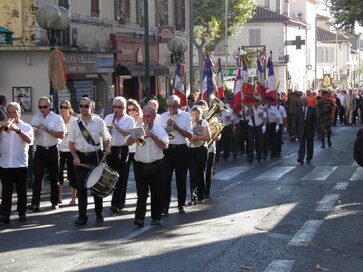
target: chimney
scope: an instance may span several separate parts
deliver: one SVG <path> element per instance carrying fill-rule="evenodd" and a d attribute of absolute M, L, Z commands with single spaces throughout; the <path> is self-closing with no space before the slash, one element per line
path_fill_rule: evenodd
<path fill-rule="evenodd" d="M 289 0 L 284 0 L 283 15 L 289 16 L 290 12 Z"/>

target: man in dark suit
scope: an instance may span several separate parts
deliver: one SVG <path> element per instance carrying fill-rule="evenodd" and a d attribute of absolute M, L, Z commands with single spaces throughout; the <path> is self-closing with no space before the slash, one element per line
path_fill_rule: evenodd
<path fill-rule="evenodd" d="M 310 164 L 313 157 L 314 128 L 316 121 L 317 121 L 316 110 L 314 107 L 308 107 L 308 100 L 307 96 L 302 96 L 300 99 L 300 105 L 297 110 L 296 119 L 297 133 L 300 145 L 298 153 L 298 157 L 297 161 L 302 165 L 304 163 L 305 151 L 305 145 L 307 150 L 306 155 L 306 160 L 307 164 Z"/>

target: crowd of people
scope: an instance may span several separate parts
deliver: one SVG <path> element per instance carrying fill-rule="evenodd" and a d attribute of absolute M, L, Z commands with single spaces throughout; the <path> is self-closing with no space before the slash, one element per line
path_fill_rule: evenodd
<path fill-rule="evenodd" d="M 85 225 L 88 221 L 88 188 L 92 191 L 95 207 L 96 221 L 101 224 L 104 220 L 103 213 L 103 197 L 112 191 L 111 212 L 120 213 L 125 207 L 129 174 L 132 163 L 136 183 L 137 201 L 134 224 L 138 227 L 143 227 L 146 212 L 148 195 L 151 200 L 151 225 L 160 225 L 162 216 L 167 216 L 170 208 L 173 174 L 175 174 L 178 213 L 185 214 L 185 205 L 198 205 L 210 198 L 212 177 L 216 164 L 222 156 L 226 162 L 232 157 L 245 156 L 249 164 L 256 160 L 258 164 L 268 159 L 277 160 L 282 156 L 283 134 L 288 133 L 291 141 L 300 141 L 297 162 L 310 164 L 313 158 L 314 138 L 321 139 L 321 148 L 332 147 L 332 127 L 339 123 L 349 126 L 363 121 L 363 93 L 359 90 L 343 90 L 329 91 L 323 90 L 317 93 L 311 91 L 301 92 L 289 92 L 287 97 L 280 95 L 277 101 L 273 97 L 262 98 L 255 95 L 252 106 L 242 105 L 240 112 L 233 112 L 226 97 L 221 98 L 220 112 L 214 116 L 209 115 L 207 102 L 192 94 L 187 97 L 188 105 L 181 108 L 179 97 L 174 95 L 167 98 L 167 110 L 159 115 L 158 110 L 158 101 L 153 99 L 141 105 L 135 100 L 119 96 L 115 97 L 112 104 L 113 112 L 107 115 L 102 111 L 95 111 L 96 105 L 89 97 L 81 97 L 78 106 L 79 114 L 75 114 L 70 102 L 66 99 L 60 103 L 59 115 L 51 111 L 51 101 L 46 97 L 41 97 L 38 102 L 39 113 L 34 116 L 29 125 L 21 120 L 21 106 L 15 102 L 7 103 L 6 98 L 0 95 L 0 113 L 2 117 L 0 131 L 0 178 L 3 186 L 0 213 L 0 223 L 10 224 L 13 187 L 15 183 L 17 195 L 17 210 L 20 221 L 26 221 L 26 211 L 39 212 L 44 174 L 47 169 L 51 192 L 50 197 L 51 209 L 57 209 L 63 200 L 64 172 L 67 171 L 67 179 L 71 188 L 71 198 L 70 205 L 78 206 L 78 218 L 73 222 L 77 225 Z M 33 169 L 34 179 L 31 203 L 27 206 L 26 184 L 28 168 L 28 150 L 31 145 L 35 146 Z M 95 170 L 101 167 L 102 179 L 96 181 L 96 186 L 107 187 L 109 191 L 97 193 L 100 189 L 90 182 Z M 190 199 L 187 201 L 187 176 L 188 170 L 190 179 Z M 221 124 L 221 132 L 217 133 L 213 121 Z"/>

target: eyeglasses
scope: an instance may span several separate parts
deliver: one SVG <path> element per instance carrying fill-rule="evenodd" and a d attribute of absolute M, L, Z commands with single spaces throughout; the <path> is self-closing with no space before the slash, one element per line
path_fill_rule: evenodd
<path fill-rule="evenodd" d="M 122 106 L 118 106 L 114 105 L 113 108 L 117 108 L 120 109 L 124 107 Z"/>
<path fill-rule="evenodd" d="M 71 107 L 65 106 L 60 106 L 60 109 L 69 109 Z"/>
<path fill-rule="evenodd" d="M 127 111 L 137 111 L 137 109 L 135 108 L 128 108 Z"/>
<path fill-rule="evenodd" d="M 46 106 L 38 106 L 39 109 L 44 109 L 48 108 L 47 104 Z"/>
<path fill-rule="evenodd" d="M 86 108 L 86 109 L 90 107 L 90 105 L 79 105 L 79 108 Z"/>

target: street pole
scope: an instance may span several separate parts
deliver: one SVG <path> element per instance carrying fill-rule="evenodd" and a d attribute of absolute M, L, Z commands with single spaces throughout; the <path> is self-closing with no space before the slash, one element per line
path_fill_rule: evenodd
<path fill-rule="evenodd" d="M 189 37 L 189 56 L 190 76 L 190 81 L 189 79 L 190 85 L 190 94 L 194 93 L 193 92 L 194 82 L 194 74 L 193 55 L 193 41 L 194 25 L 194 21 L 193 4 L 193 0 L 190 0 L 189 5 L 189 17 L 190 15 L 189 30 L 190 34 Z"/>
<path fill-rule="evenodd" d="M 317 90 L 318 90 L 317 83 L 318 85 L 317 76 L 317 12 L 315 12 L 315 57 L 315 61 L 314 66 L 315 64 L 314 73 L 315 71 L 314 80 L 314 91 Z"/>
<path fill-rule="evenodd" d="M 228 0 L 225 0 L 225 28 L 224 32 L 225 36 L 225 45 L 224 43 L 225 49 L 225 54 L 226 58 L 225 67 L 226 72 L 225 76 L 229 75 L 228 74 L 228 35 L 227 37 L 228 33 Z"/>
<path fill-rule="evenodd" d="M 144 0 L 144 24 L 145 52 L 145 77 L 146 97 L 146 101 L 149 101 L 151 96 L 151 91 L 150 72 L 150 61 L 149 54 L 150 56 L 149 49 L 150 44 L 149 37 L 149 25 L 148 6 L 148 0 Z"/>

